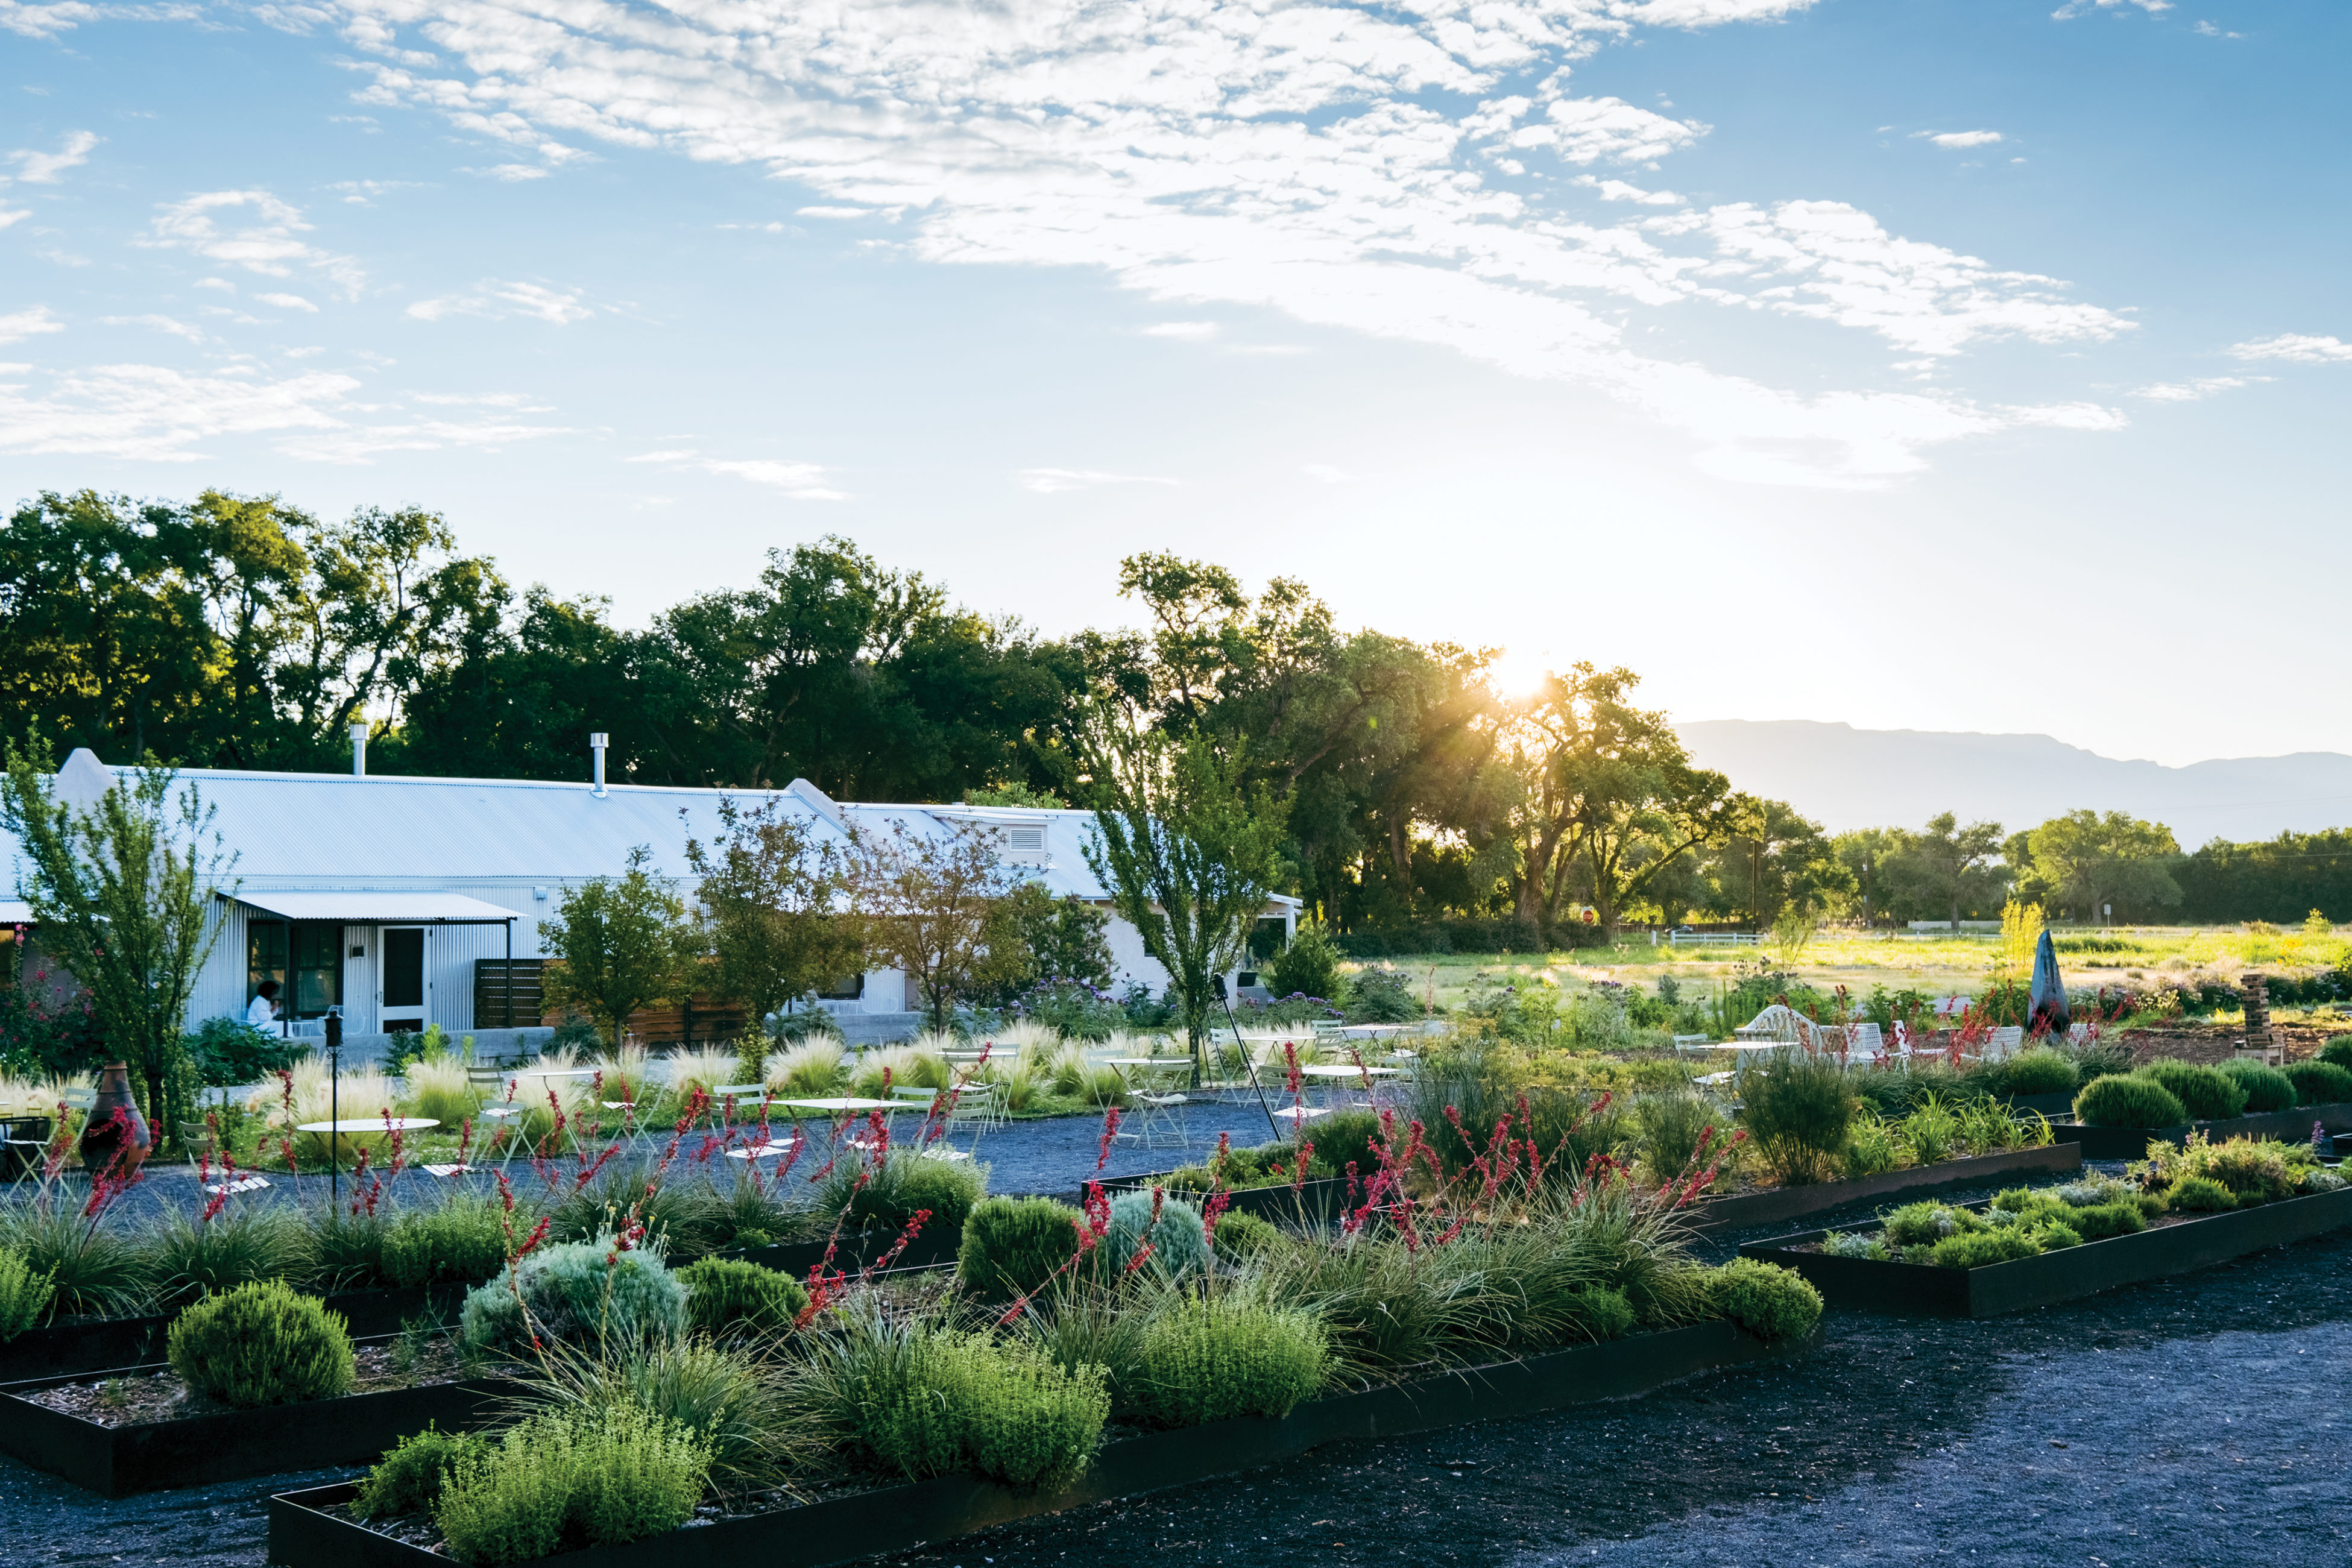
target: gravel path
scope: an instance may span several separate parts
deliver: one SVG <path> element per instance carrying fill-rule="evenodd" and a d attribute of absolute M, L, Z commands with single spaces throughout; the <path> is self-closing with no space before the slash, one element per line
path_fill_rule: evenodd
<path fill-rule="evenodd" d="M 1634 1401 L 1363 1448 L 1335 1448 L 1260 1472 L 1004 1528 L 883 1562 L 899 1568 L 1152 1561 L 1161 1568 L 1327 1563 L 1537 1568 L 1556 1564 L 1732 1565 L 1955 1561 L 2012 1566 L 2341 1563 L 2352 1555 L 2352 1419 L 2344 1413 L 2352 1354 L 2352 1237 L 2337 1236 L 2185 1277 L 2000 1320 L 1967 1322 L 1837 1315 L 1826 1348 L 1801 1362 L 1708 1375 Z M 262 1563 L 264 1497 L 349 1472 L 322 1472 L 109 1501 L 0 1459 L 0 1563 Z"/>

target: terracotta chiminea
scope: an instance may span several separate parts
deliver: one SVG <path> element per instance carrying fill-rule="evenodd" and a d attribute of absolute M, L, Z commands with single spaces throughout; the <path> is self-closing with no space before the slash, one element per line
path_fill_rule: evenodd
<path fill-rule="evenodd" d="M 84 1166 L 93 1176 L 103 1174 L 121 1180 L 135 1173 L 152 1147 L 151 1130 L 140 1113 L 129 1079 L 127 1063 L 106 1065 L 79 1145 Z"/>

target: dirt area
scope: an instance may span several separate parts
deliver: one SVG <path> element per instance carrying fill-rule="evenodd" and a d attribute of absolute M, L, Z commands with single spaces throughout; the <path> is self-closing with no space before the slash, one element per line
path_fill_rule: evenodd
<path fill-rule="evenodd" d="M 191 1389 L 175 1372 L 163 1371 L 139 1376 L 122 1376 L 64 1385 L 25 1394 L 29 1401 L 110 1428 L 210 1415 L 239 1413 L 237 1409 Z M 452 1340 L 441 1337 L 415 1346 L 395 1343 L 361 1345 L 355 1352 L 355 1393 L 372 1393 L 471 1376 Z"/>

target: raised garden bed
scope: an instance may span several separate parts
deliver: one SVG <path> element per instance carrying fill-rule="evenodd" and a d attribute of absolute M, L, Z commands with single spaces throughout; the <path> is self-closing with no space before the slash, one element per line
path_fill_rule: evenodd
<path fill-rule="evenodd" d="M 1742 1246 L 1740 1254 L 1792 1268 L 1815 1286 L 1831 1305 L 1848 1309 L 1923 1315 L 1981 1318 L 2069 1301 L 2120 1286 L 2190 1271 L 2249 1253 L 2317 1237 L 2352 1224 L 2352 1187 L 2199 1218 L 2163 1220 L 2142 1231 L 1971 1270 L 1836 1256 L 1801 1249 L 1821 1241 L 1826 1232 L 1814 1232 Z"/>
<path fill-rule="evenodd" d="M 1227 1211 L 1250 1214 L 1275 1221 L 1304 1216 L 1312 1223 L 1334 1218 L 1349 1204 L 1349 1183 L 1345 1177 L 1310 1179 L 1296 1187 L 1287 1183 L 1233 1189 L 1228 1195 Z M 1103 1182 L 1104 1189 L 1110 1194 L 1143 1189 L 1166 1182 L 1171 1173 L 1164 1172 Z M 1207 1195 L 1184 1189 L 1170 1188 L 1171 1195 L 1197 1205 L 1204 1201 Z M 1084 1202 L 1084 1190 L 1065 1195 L 1063 1199 L 1075 1205 Z"/>
<path fill-rule="evenodd" d="M 2337 1103 L 2218 1121 L 2202 1121 L 2156 1129 L 2106 1127 L 2070 1122 L 2052 1122 L 2053 1135 L 2060 1143 L 2080 1144 L 2085 1160 L 2135 1160 L 2144 1158 L 2148 1142 L 2158 1138 L 2180 1145 L 2191 1130 L 2200 1130 L 2214 1143 L 2239 1137 L 2305 1142 L 2315 1122 L 2333 1133 L 2352 1130 L 2352 1104 Z"/>
<path fill-rule="evenodd" d="M 2071 1092 L 2057 1092 L 2049 1093 L 2011 1094 L 2000 1097 L 2011 1111 L 2026 1113 L 2040 1113 L 2048 1117 L 2072 1113 L 2075 1095 Z"/>
<path fill-rule="evenodd" d="M 166 1332 L 176 1312 L 113 1319 L 83 1319 L 28 1330 L 0 1344 L 0 1385 L 148 1364 L 163 1360 Z M 323 1297 L 326 1306 L 346 1317 L 351 1333 L 361 1338 L 397 1332 L 409 1320 L 436 1306 L 455 1312 L 468 1287 L 454 1286 L 392 1288 L 340 1292 Z"/>
<path fill-rule="evenodd" d="M 506 1378 L 475 1378 L 360 1392 L 338 1397 L 247 1410 L 223 1410 L 162 1419 L 133 1418 L 113 1426 L 36 1401 L 30 1395 L 92 1381 L 87 1374 L 21 1382 L 0 1387 L 0 1451 L 107 1497 L 338 1465 L 371 1464 L 401 1437 L 433 1423 L 446 1430 L 480 1427 L 490 1419 L 512 1388 Z M 153 1365 L 118 1369 L 113 1376 L 139 1379 L 166 1370 Z"/>
<path fill-rule="evenodd" d="M 721 1256 L 738 1258 L 805 1280 L 809 1270 L 824 1261 L 828 1243 L 822 1239 L 812 1241 L 793 1241 L 726 1251 Z M 892 1270 L 928 1268 L 954 1263 L 961 1245 L 961 1227 L 928 1225 L 892 1264 Z M 894 1228 L 846 1233 L 838 1239 L 831 1269 L 852 1274 L 886 1254 L 897 1242 L 901 1232 Z"/>
<path fill-rule="evenodd" d="M 1794 1354 L 1809 1348 L 1769 1346 L 1721 1320 L 1305 1404 L 1283 1420 L 1240 1419 L 1108 1443 L 1078 1483 L 1057 1492 L 1021 1492 L 965 1472 L 676 1531 L 629 1544 L 563 1553 L 542 1561 L 570 1568 L 684 1568 L 727 1561 L 757 1562 L 763 1568 L 814 1568 L 945 1540 L 1018 1519 L 1256 1469 L 1333 1442 L 1372 1440 L 1631 1396 L 1717 1367 Z M 371 1530 L 341 1511 L 357 1490 L 349 1483 L 273 1496 L 269 1504 L 269 1561 L 285 1568 L 445 1568 L 450 1559 Z"/>
<path fill-rule="evenodd" d="M 1956 1188 L 2006 1184 L 2021 1176 L 2080 1170 L 2084 1155 L 2079 1144 L 2053 1145 L 1941 1162 L 1936 1165 L 1888 1172 L 1857 1180 L 1784 1187 L 1704 1199 L 1685 1211 L 1692 1226 L 1702 1232 L 1773 1224 L 1872 1200 L 1906 1200 Z"/>

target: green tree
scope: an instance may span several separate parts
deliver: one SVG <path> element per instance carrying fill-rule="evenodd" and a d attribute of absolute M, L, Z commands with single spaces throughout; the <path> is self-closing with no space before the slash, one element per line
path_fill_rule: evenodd
<path fill-rule="evenodd" d="M 2176 906 L 2183 895 L 2169 869 L 2180 854 L 2171 831 L 2164 824 L 2137 820 L 2126 813 L 2079 810 L 2050 820 L 2032 831 L 2029 846 L 2032 867 L 2063 898 L 2079 922 L 2104 923 L 2107 905 L 2134 910 Z"/>
<path fill-rule="evenodd" d="M 1003 899 L 1000 913 L 1006 940 L 1023 954 L 1020 972 L 1012 983 L 1018 988 L 1046 978 L 1078 982 L 1099 990 L 1108 988 L 1117 974 L 1108 942 L 1108 915 L 1074 894 L 1056 899 L 1042 883 L 1025 882 L 1015 885 Z"/>
<path fill-rule="evenodd" d="M 1274 887 L 1291 799 L 1242 781 L 1246 767 L 1239 756 L 1222 756 L 1206 736 L 1180 739 L 1103 712 L 1085 730 L 1082 743 L 1097 830 L 1084 848 L 1087 862 L 1140 937 L 1145 952 L 1165 967 L 1198 1072 L 1217 978 L 1236 967 Z"/>
<path fill-rule="evenodd" d="M 1955 813 L 1948 811 L 1935 816 L 1917 832 L 1906 834 L 1881 869 L 1889 884 L 1921 905 L 1946 915 L 1952 931 L 1958 932 L 1962 907 L 1990 899 L 2000 891 L 1992 862 L 2003 847 L 2002 831 L 2000 823 L 1981 821 L 1961 826 Z"/>
<path fill-rule="evenodd" d="M 552 918 L 538 926 L 551 960 L 545 967 L 543 985 L 548 999 L 555 1005 L 575 1007 L 609 1030 L 615 1044 L 627 1018 L 637 1011 L 690 992 L 702 954 L 681 899 L 652 868 L 649 845 L 632 850 L 623 877 L 598 878 L 566 891 Z"/>
<path fill-rule="evenodd" d="M 855 923 L 844 915 L 847 882 L 839 854 L 787 810 L 782 798 L 772 796 L 748 807 L 722 795 L 717 809 L 722 832 L 709 845 L 689 839 L 685 852 L 696 875 L 705 947 L 712 955 L 714 988 L 759 1020 L 854 970 L 860 953 Z"/>
<path fill-rule="evenodd" d="M 43 752 L 10 744 L 0 794 L 0 821 L 17 840 L 24 857 L 17 894 L 31 905 L 43 946 L 86 988 L 107 1050 L 144 1078 L 149 1122 L 159 1139 L 170 1129 L 165 1082 L 179 1061 L 194 983 L 220 932 L 217 895 L 235 891 L 235 861 L 193 782 L 176 789 L 173 770 L 148 765 L 111 783 L 95 801 L 83 806 L 59 798 Z"/>
<path fill-rule="evenodd" d="M 904 971 L 916 984 L 929 1027 L 941 1030 L 950 1026 L 958 1002 L 999 988 L 1022 970 L 1027 956 L 999 911 L 1017 875 L 1003 863 L 1000 833 L 989 823 L 949 821 L 938 834 L 907 823 L 852 829 L 847 883 L 869 963 Z"/>
<path fill-rule="evenodd" d="M 1908 836 L 1903 830 L 1892 828 L 1870 828 L 1837 833 L 1831 841 L 1834 854 L 1853 876 L 1865 926 L 1873 925 L 1890 912 L 1883 892 L 1889 859 L 1899 852 Z"/>

